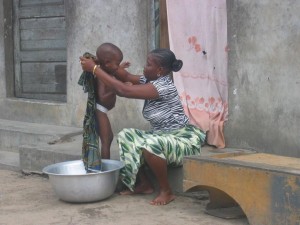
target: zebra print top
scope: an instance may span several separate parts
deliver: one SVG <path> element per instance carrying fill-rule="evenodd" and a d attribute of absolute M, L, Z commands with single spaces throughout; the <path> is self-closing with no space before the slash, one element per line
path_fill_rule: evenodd
<path fill-rule="evenodd" d="M 169 75 L 158 78 L 158 79 L 150 82 L 157 90 L 160 98 L 153 100 L 145 100 L 143 111 L 143 115 L 145 119 L 149 121 L 151 125 L 154 132 L 161 131 L 170 131 L 184 127 L 185 125 L 189 123 L 189 119 L 185 114 L 176 88 L 174 84 Z M 140 83 L 143 84 L 147 83 L 146 77 L 141 75 L 140 79 Z"/>

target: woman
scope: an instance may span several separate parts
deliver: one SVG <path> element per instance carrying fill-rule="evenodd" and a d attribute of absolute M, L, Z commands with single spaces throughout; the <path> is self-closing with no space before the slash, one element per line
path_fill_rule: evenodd
<path fill-rule="evenodd" d="M 201 145 L 204 141 L 205 135 L 201 130 L 190 124 L 188 119 L 184 112 L 179 96 L 170 76 L 171 71 L 176 72 L 180 70 L 183 64 L 181 60 L 176 59 L 174 53 L 168 49 L 155 49 L 148 54 L 147 61 L 142 76 L 133 75 L 121 68 L 117 71 L 116 75 L 119 80 L 113 78 L 106 73 L 91 60 L 80 58 L 83 70 L 90 72 L 113 90 L 119 96 L 130 98 L 145 99 L 143 114 L 144 118 L 148 120 L 152 127 L 151 131 L 145 131 L 137 129 L 123 129 L 118 135 L 118 142 L 120 149 L 120 160 L 125 162 L 125 166 L 120 172 L 122 182 L 130 189 L 120 194 L 132 194 L 137 193 L 148 194 L 153 193 L 154 189 L 147 176 L 144 170 L 144 164 L 148 165 L 155 175 L 159 185 L 159 194 L 149 203 L 153 205 L 165 205 L 175 199 L 167 178 L 167 165 L 178 166 L 182 165 L 183 157 L 187 155 L 195 155 L 200 154 L 201 149 Z M 129 82 L 134 85 L 127 85 L 122 82 Z"/>

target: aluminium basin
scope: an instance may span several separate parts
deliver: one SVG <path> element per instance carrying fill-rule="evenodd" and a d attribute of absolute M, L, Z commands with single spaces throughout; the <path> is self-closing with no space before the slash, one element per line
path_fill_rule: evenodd
<path fill-rule="evenodd" d="M 102 159 L 102 170 L 98 172 L 88 173 L 86 171 L 82 160 L 68 161 L 54 164 L 47 166 L 43 169 L 43 173 L 47 174 L 49 176 L 49 180 L 57 196 L 62 200 L 68 202 L 80 203 L 87 202 L 93 202 L 102 200 L 107 198 L 111 196 L 115 191 L 119 176 L 119 170 L 124 167 L 124 163 L 120 161 L 107 159 Z"/>

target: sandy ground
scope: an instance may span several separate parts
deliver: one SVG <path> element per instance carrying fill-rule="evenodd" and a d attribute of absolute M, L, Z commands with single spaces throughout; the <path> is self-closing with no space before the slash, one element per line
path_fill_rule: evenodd
<path fill-rule="evenodd" d="M 42 176 L 36 175 L 25 175 L 19 172 L 0 170 L 0 225 L 93 225 L 97 224 L 114 225 L 138 225 L 143 224 L 148 225 L 179 225 L 183 224 L 188 225 L 248 225 L 247 219 L 235 219 L 227 220 L 211 216 L 205 213 L 205 206 L 208 202 L 207 195 L 200 194 L 178 195 L 174 201 L 165 206 L 153 206 L 148 203 L 155 195 L 146 195 L 122 196 L 115 194 L 109 198 L 100 202 L 84 204 L 73 204 L 64 202 L 58 199 L 54 192 L 48 179 Z"/>

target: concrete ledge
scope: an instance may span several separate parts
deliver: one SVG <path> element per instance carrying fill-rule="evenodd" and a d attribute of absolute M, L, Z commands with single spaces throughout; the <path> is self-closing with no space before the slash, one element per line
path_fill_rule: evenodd
<path fill-rule="evenodd" d="M 51 151 L 48 149 L 44 149 L 40 147 L 24 146 L 22 146 L 19 151 L 20 151 L 20 169 L 26 171 L 33 171 L 40 172 L 45 166 L 56 163 L 65 161 L 76 160 L 81 158 L 81 155 L 77 155 L 57 152 L 58 151 Z"/>
<path fill-rule="evenodd" d="M 22 169 L 22 165 L 26 165 L 26 168 L 35 168 L 28 165 L 38 165 L 40 162 L 42 166 L 43 164 L 41 162 L 43 158 L 51 158 L 49 154 L 44 156 L 45 151 L 39 152 L 36 150 L 40 149 L 44 149 L 44 145 L 54 144 L 64 142 L 68 142 L 74 136 L 82 133 L 82 128 L 61 126 L 50 125 L 7 120 L 0 119 L 0 168 L 5 169 L 14 170 L 18 170 Z M 32 158 L 29 163 L 26 161 L 22 162 L 23 158 Z M 73 158 L 73 151 L 68 158 Z M 21 156 L 19 152 L 20 148 L 22 152 Z M 23 163 L 20 166 L 20 161 Z M 64 154 L 68 156 L 68 153 Z M 53 155 L 53 160 L 55 157 Z M 27 155 L 26 157 L 23 155 Z"/>
<path fill-rule="evenodd" d="M 50 143 L 53 144 L 43 143 L 35 146 L 29 145 L 25 145 L 21 146 L 19 150 L 20 154 L 20 166 L 21 170 L 41 172 L 44 167 L 52 164 L 60 162 L 73 160 L 77 160 L 82 158 L 82 135 L 77 135 L 68 138 L 60 139 Z M 113 142 L 111 150 L 111 159 L 119 159 L 118 149 L 115 142 Z"/>
<path fill-rule="evenodd" d="M 0 118 L 5 120 L 14 121 L 23 121 L 28 123 L 51 124 L 55 125 L 59 124 L 63 126 L 67 126 L 71 123 L 71 119 L 68 112 L 70 107 L 67 103 L 53 102 L 38 100 L 19 98 L 5 98 L 0 100 L 1 109 L 0 112 Z"/>
<path fill-rule="evenodd" d="M 15 171 L 20 171 L 20 164 L 19 157 L 19 153 L 16 152 L 0 151 L 0 169 L 10 170 Z"/>
<path fill-rule="evenodd" d="M 0 119 L 0 149 L 4 148 L 18 149 L 20 145 L 36 145 L 40 143 L 46 143 L 50 141 L 54 141 L 60 139 L 67 138 L 73 136 L 82 132 L 82 128 L 72 127 L 59 126 L 43 124 L 31 123 L 16 121 L 6 120 Z"/>

